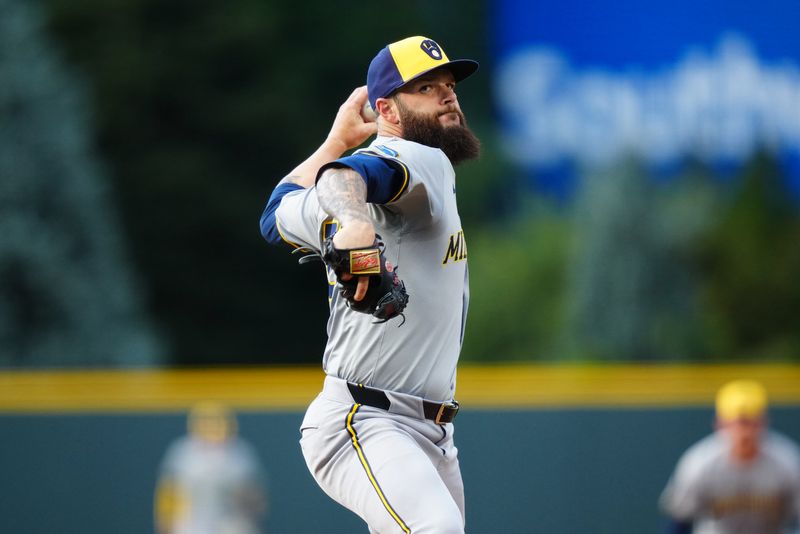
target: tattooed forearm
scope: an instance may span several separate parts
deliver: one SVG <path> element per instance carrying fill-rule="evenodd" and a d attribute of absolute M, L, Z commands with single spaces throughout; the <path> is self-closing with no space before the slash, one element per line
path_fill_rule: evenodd
<path fill-rule="evenodd" d="M 366 203 L 367 188 L 363 178 L 357 173 L 350 169 L 329 169 L 323 173 L 317 184 L 317 193 L 320 204 L 324 211 L 336 218 L 344 225 L 350 222 L 371 222 Z"/>

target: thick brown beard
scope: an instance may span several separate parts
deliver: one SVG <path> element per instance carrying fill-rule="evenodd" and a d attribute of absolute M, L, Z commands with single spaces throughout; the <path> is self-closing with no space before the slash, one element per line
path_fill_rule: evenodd
<path fill-rule="evenodd" d="M 428 114 L 418 113 L 403 105 L 399 98 L 395 98 L 402 127 L 404 139 L 442 150 L 454 166 L 464 161 L 477 158 L 480 154 L 480 141 L 468 127 L 464 116 L 461 111 L 454 109 L 449 111 L 458 114 L 461 124 L 449 126 L 441 125 L 438 113 Z"/>

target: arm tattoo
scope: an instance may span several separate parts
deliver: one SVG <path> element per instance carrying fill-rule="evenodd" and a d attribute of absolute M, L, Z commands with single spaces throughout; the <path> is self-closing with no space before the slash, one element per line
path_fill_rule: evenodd
<path fill-rule="evenodd" d="M 350 169 L 330 169 L 324 173 L 317 184 L 317 193 L 320 204 L 323 210 L 337 219 L 344 225 L 348 221 L 356 221 L 371 222 L 366 203 L 367 187 L 362 177 L 356 172 Z"/>

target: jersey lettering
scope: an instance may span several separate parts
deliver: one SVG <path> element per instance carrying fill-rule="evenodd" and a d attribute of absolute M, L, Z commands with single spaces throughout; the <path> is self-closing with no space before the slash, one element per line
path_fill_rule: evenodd
<path fill-rule="evenodd" d="M 463 230 L 460 230 L 456 233 L 451 235 L 449 239 L 449 244 L 443 260 L 441 264 L 445 265 L 451 260 L 455 262 L 461 261 L 467 259 L 467 248 Z"/>
<path fill-rule="evenodd" d="M 781 516 L 783 501 L 780 495 L 766 495 L 744 494 L 723 498 L 719 498 L 711 501 L 710 506 L 714 517 L 718 518 L 744 512 L 751 513 L 760 513 L 774 521 L 778 521 Z"/>

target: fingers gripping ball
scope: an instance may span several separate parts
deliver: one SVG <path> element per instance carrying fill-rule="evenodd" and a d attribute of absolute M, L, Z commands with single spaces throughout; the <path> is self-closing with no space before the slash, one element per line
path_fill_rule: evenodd
<path fill-rule="evenodd" d="M 397 275 L 396 269 L 387 261 L 383 253 L 383 244 L 376 240 L 372 247 L 357 249 L 335 249 L 331 236 L 323 244 L 322 259 L 334 272 L 340 285 L 340 295 L 346 300 L 349 307 L 356 311 L 375 316 L 381 324 L 401 314 L 410 300 L 404 284 Z M 369 286 L 363 299 L 357 302 L 354 298 L 359 276 L 369 276 Z M 341 278 L 344 274 L 353 275 L 348 281 Z"/>

